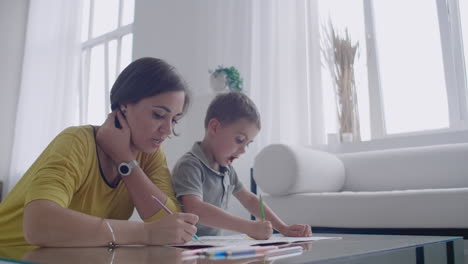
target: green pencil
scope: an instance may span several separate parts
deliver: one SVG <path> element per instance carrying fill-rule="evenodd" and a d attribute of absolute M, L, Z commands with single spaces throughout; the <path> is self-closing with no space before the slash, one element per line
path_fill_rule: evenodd
<path fill-rule="evenodd" d="M 265 217 L 264 206 L 262 197 L 260 194 L 260 209 L 261 217 L 262 221 L 265 221 Z"/>

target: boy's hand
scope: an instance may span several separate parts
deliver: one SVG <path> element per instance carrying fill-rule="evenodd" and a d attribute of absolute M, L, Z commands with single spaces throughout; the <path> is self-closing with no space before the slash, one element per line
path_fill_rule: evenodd
<path fill-rule="evenodd" d="M 249 227 L 249 231 L 246 234 L 250 237 L 257 240 L 265 240 L 269 239 L 273 232 L 273 230 L 272 225 L 270 221 L 252 221 L 252 223 Z"/>
<path fill-rule="evenodd" d="M 290 225 L 281 230 L 277 230 L 280 231 L 284 236 L 291 237 L 308 237 L 312 236 L 312 233 L 310 225 L 296 224 L 292 225 Z"/>

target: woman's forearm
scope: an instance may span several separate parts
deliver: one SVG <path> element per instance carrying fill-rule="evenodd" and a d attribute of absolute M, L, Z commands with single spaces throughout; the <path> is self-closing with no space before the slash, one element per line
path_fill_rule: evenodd
<path fill-rule="evenodd" d="M 45 200 L 36 200 L 31 202 L 25 207 L 23 221 L 23 230 L 26 241 L 31 244 L 47 247 L 85 247 L 108 246 L 110 241 L 119 244 L 146 244 L 145 240 L 144 223 L 131 221 L 104 219 L 98 217 L 92 216 L 62 207 L 53 201 Z M 107 226 L 106 221 L 110 224 L 111 229 Z M 111 228 L 115 235 L 112 236 Z"/>
<path fill-rule="evenodd" d="M 137 165 L 131 175 L 125 176 L 123 177 L 123 181 L 141 218 L 143 219 L 147 219 L 163 209 L 153 200 L 152 196 L 156 197 L 164 204 L 169 197 L 155 185 L 147 176 L 141 168 Z"/>

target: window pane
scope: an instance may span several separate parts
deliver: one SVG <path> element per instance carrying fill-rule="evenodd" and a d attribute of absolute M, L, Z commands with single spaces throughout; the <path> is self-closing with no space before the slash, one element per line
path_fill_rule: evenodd
<path fill-rule="evenodd" d="M 89 82 L 88 75 L 89 77 L 89 68 L 87 65 L 87 59 L 88 55 L 87 54 L 91 51 L 87 50 L 82 50 L 81 55 L 81 77 L 80 98 L 80 107 L 79 111 L 80 115 L 80 125 L 83 125 L 87 123 L 87 116 L 84 115 L 84 109 L 87 109 L 87 103 L 84 96 L 87 90 L 87 89 Z"/>
<path fill-rule="evenodd" d="M 88 103 L 87 123 L 89 124 L 98 125 L 102 124 L 105 119 L 105 93 L 104 86 L 105 88 L 104 75 L 104 45 L 100 45 L 93 48 L 91 52 L 91 58 L 89 78 Z"/>
<path fill-rule="evenodd" d="M 123 8 L 122 25 L 125 25 L 133 23 L 134 19 L 134 12 L 135 0 L 124 0 L 123 4 Z"/>
<path fill-rule="evenodd" d="M 465 79 L 468 80 L 468 1 L 466 0 L 460 0 L 459 2 L 460 16 L 463 38 L 464 51 L 465 71 Z"/>
<path fill-rule="evenodd" d="M 109 67 L 108 69 L 109 83 L 109 93 L 112 86 L 116 79 L 117 69 L 117 40 L 113 40 L 109 42 L 108 47 L 108 53 L 109 51 L 108 58 Z"/>
<path fill-rule="evenodd" d="M 89 28 L 90 10 L 90 0 L 84 0 L 83 3 L 82 16 L 82 20 L 81 41 L 83 42 L 87 40 L 88 40 Z"/>
<path fill-rule="evenodd" d="M 92 36 L 96 37 L 116 29 L 118 25 L 118 20 L 119 0 L 93 0 L 94 5 L 93 20 L 93 27 Z"/>
<path fill-rule="evenodd" d="M 131 63 L 132 59 L 133 38 L 133 34 L 128 34 L 124 36 L 123 36 L 122 40 L 121 55 L 120 71 L 121 71 L 127 66 Z"/>
<path fill-rule="evenodd" d="M 327 26 L 329 19 L 342 37 L 344 34 L 344 30 L 348 29 L 349 34 L 353 44 L 359 41 L 359 47 L 355 60 L 354 69 L 360 126 L 361 140 L 370 140 L 370 125 L 369 102 L 367 75 L 365 33 L 363 7 L 362 0 L 319 0 L 319 8 L 320 22 L 322 33 L 324 29 L 322 26 Z M 337 116 L 337 111 L 334 88 L 331 76 L 327 65 L 323 64 L 322 69 L 322 85 L 323 89 L 325 134 L 338 133 L 339 130 Z"/>
<path fill-rule="evenodd" d="M 448 127 L 448 110 L 446 90 L 437 13 L 435 1 L 419 0 L 408 1 L 404 0 L 395 0 L 391 1 L 373 1 L 376 38 L 378 57 L 384 107 L 385 123 L 388 134 L 426 130 Z"/>

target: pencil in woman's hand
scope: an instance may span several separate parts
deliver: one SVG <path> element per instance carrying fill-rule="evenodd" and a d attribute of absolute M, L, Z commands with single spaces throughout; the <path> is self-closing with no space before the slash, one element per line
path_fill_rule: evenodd
<path fill-rule="evenodd" d="M 169 214 L 173 214 L 171 210 L 170 212 L 170 209 L 165 206 L 158 198 L 153 195 L 152 194 L 152 198 L 162 207 L 165 212 Z M 196 234 L 192 237 L 196 240 L 199 241 L 199 239 L 197 235 Z"/>
<path fill-rule="evenodd" d="M 173 214 L 158 198 L 153 195 L 152 196 L 152 197 L 161 207 L 164 211 L 167 211 L 165 212 L 169 214 Z"/>

